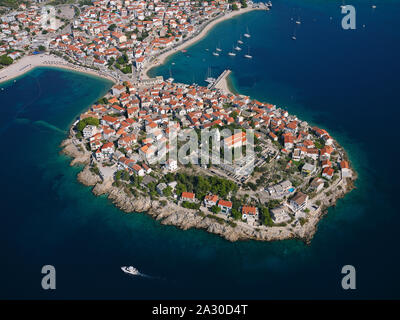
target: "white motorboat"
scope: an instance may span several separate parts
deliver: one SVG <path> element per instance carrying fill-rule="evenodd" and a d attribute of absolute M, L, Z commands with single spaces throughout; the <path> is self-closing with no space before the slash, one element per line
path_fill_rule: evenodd
<path fill-rule="evenodd" d="M 123 272 L 134 275 L 140 275 L 140 273 L 137 269 L 132 266 L 122 266 L 121 269 Z"/>

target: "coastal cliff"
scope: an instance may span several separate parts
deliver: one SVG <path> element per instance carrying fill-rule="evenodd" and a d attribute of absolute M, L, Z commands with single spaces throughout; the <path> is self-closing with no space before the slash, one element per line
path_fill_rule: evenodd
<path fill-rule="evenodd" d="M 233 223 L 224 219 L 216 219 L 215 216 L 205 214 L 198 210 L 184 208 L 171 201 L 162 202 L 158 200 L 153 200 L 148 196 L 142 194 L 136 197 L 129 193 L 122 187 L 115 187 L 111 178 L 104 180 L 97 174 L 90 170 L 90 156 L 85 150 L 74 144 L 72 139 L 68 138 L 62 142 L 60 146 L 63 150 L 61 152 L 73 158 L 70 165 L 85 164 L 84 169 L 79 173 L 77 178 L 79 182 L 87 186 L 93 187 L 92 191 L 95 196 L 106 195 L 111 202 L 121 210 L 127 213 L 146 213 L 164 225 L 172 225 L 184 230 L 192 228 L 202 229 L 206 231 L 220 236 L 229 241 L 248 240 L 271 241 L 290 239 L 297 239 L 309 244 L 316 232 L 318 223 L 327 212 L 328 207 L 334 206 L 339 198 L 343 197 L 354 188 L 354 179 L 346 179 L 340 182 L 334 191 L 328 196 L 322 197 L 320 208 L 312 214 L 308 220 L 302 225 L 292 225 L 268 227 L 262 226 L 258 228 L 251 227 L 242 221 L 236 221 Z"/>

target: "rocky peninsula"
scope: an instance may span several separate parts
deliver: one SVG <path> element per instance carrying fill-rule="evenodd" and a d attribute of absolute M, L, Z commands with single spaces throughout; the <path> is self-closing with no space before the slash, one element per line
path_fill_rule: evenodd
<path fill-rule="evenodd" d="M 206 231 L 220 236 L 230 241 L 247 240 L 272 241 L 291 239 L 297 239 L 309 244 L 317 230 L 318 223 L 327 212 L 329 207 L 335 206 L 337 201 L 344 196 L 354 188 L 354 182 L 357 177 L 355 173 L 351 178 L 340 181 L 329 194 L 325 193 L 320 198 L 321 203 L 317 210 L 302 224 L 268 227 L 263 225 L 253 227 L 242 221 L 233 221 L 220 215 L 206 214 L 201 211 L 182 207 L 170 200 L 152 200 L 150 196 L 144 194 L 134 197 L 126 188 L 113 185 L 114 177 L 105 178 L 93 172 L 91 162 L 91 153 L 87 152 L 83 144 L 79 143 L 70 136 L 60 144 L 62 153 L 72 158 L 70 165 L 84 165 L 84 169 L 79 173 L 77 178 L 80 183 L 91 187 L 94 195 L 106 195 L 111 202 L 124 212 L 132 214 L 146 213 L 164 225 L 172 225 L 184 230 L 192 228 L 202 229 Z"/>

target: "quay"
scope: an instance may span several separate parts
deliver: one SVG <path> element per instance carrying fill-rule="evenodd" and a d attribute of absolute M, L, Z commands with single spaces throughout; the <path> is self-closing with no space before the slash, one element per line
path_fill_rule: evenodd
<path fill-rule="evenodd" d="M 215 88 L 220 89 L 224 91 L 229 92 L 229 90 L 227 86 L 227 82 L 226 78 L 228 77 L 231 72 L 231 70 L 227 69 L 225 70 L 224 70 L 216 80 L 208 86 L 211 89 Z"/>

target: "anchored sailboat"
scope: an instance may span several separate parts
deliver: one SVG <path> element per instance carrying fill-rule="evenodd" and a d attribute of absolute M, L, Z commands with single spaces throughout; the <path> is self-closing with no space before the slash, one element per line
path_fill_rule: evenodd
<path fill-rule="evenodd" d="M 296 34 L 296 27 L 294 30 L 294 33 L 291 38 L 293 39 L 291 40 L 296 40 L 297 39 Z"/>
<path fill-rule="evenodd" d="M 245 58 L 252 59 L 252 54 L 251 56 L 249 50 L 250 50 L 248 46 L 248 53 L 245 55 L 244 56 Z"/>
<path fill-rule="evenodd" d="M 294 27 L 294 32 L 291 38 L 293 39 L 291 40 L 296 40 L 297 39 L 296 36 L 297 24 L 298 26 L 297 22 Z"/>
<path fill-rule="evenodd" d="M 167 83 L 168 82 L 172 83 L 174 80 L 173 76 L 172 78 L 171 66 L 169 69 L 169 76 L 171 76 L 167 79 Z"/>
<path fill-rule="evenodd" d="M 212 77 L 212 74 L 211 69 L 209 66 L 208 69 L 206 77 L 205 82 L 210 83 L 216 82 L 215 81 L 216 79 Z"/>
<path fill-rule="evenodd" d="M 232 51 L 227 54 L 231 56 L 236 56 L 236 53 L 234 51 L 234 47 Z"/>
<path fill-rule="evenodd" d="M 219 48 L 216 48 L 216 51 L 213 52 L 214 57 L 215 56 L 219 56 L 219 54 L 217 50 Z"/>
<path fill-rule="evenodd" d="M 248 26 L 246 29 L 247 32 L 243 35 L 247 38 L 250 38 L 251 36 L 249 32 Z"/>

